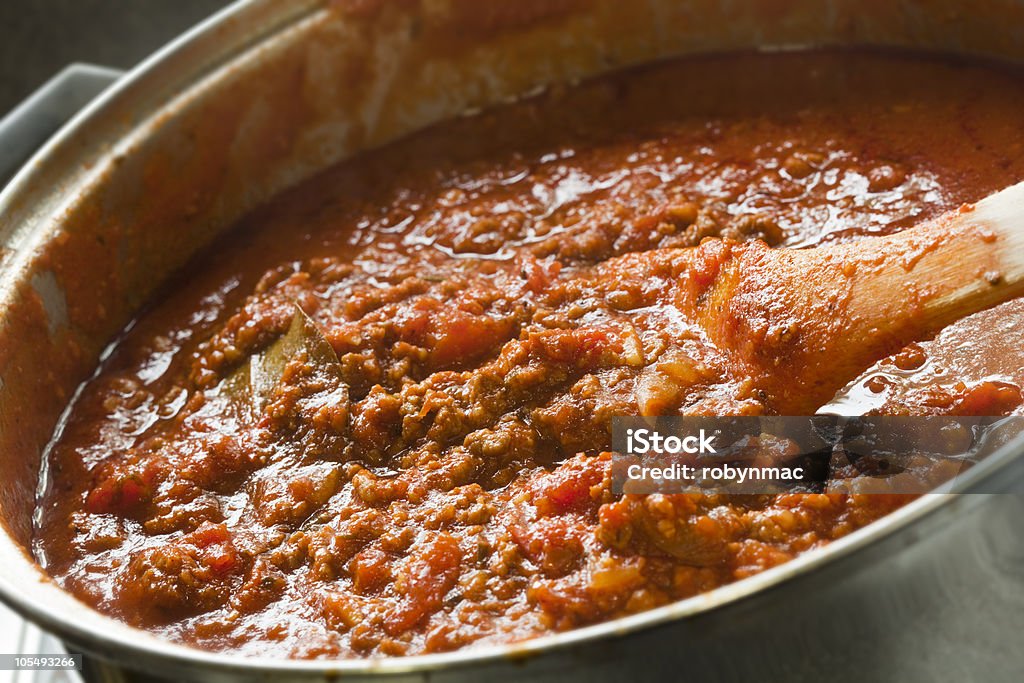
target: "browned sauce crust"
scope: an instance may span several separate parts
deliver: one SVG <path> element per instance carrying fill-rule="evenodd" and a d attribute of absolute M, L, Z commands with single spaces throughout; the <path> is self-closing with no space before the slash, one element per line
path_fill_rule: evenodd
<path fill-rule="evenodd" d="M 132 623 L 201 647 L 296 657 L 403 655 L 515 640 L 646 610 L 750 576 L 866 525 L 905 503 L 906 497 L 879 495 L 613 496 L 609 476 L 610 417 L 635 414 L 758 414 L 817 407 L 784 401 L 776 388 L 792 368 L 757 375 L 710 339 L 694 318 L 694 303 L 723 260 L 769 246 L 802 246 L 900 230 L 1024 178 L 1024 79 L 991 67 L 887 54 L 819 52 L 696 58 L 633 71 L 449 123 L 335 168 L 254 214 L 192 269 L 124 335 L 96 377 L 85 386 L 48 460 L 50 485 L 42 499 L 34 549 L 47 570 L 82 600 Z M 1004 376 L 996 409 L 1012 412 L 1021 402 Z M 293 359 L 277 368 L 267 349 L 285 337 Z M 245 380 L 262 362 L 277 379 L 268 388 Z M 958 411 L 956 397 L 929 409 Z M 295 315 L 295 304 L 313 319 L 308 328 Z M 854 377 L 829 377 L 836 388 Z"/>

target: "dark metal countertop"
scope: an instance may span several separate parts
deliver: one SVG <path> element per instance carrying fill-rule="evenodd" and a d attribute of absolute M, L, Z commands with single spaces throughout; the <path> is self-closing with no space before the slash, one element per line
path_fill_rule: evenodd
<path fill-rule="evenodd" d="M 89 62 L 122 69 L 130 68 L 153 51 L 203 18 L 229 4 L 229 0 L 0 0 L 0 118 L 51 77 L 71 62 Z"/>

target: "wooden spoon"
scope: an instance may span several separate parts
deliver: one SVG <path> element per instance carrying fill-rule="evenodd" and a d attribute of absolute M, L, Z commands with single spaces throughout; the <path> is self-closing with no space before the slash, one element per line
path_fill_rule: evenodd
<path fill-rule="evenodd" d="M 740 246 L 718 261 L 710 285 L 697 297 L 696 316 L 703 327 L 721 348 L 729 349 L 739 363 L 745 364 L 772 409 L 782 414 L 808 414 L 871 363 L 909 343 L 925 337 L 961 317 L 1024 294 L 1024 183 L 1020 183 L 927 223 L 891 236 L 868 238 L 851 243 L 796 250 Z M 704 243 L 697 252 L 715 247 Z"/>

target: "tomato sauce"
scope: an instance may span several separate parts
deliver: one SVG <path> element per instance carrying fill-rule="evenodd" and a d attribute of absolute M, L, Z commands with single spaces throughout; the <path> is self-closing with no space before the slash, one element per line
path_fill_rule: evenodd
<path fill-rule="evenodd" d="M 907 496 L 818 494 L 615 496 L 610 487 L 610 420 L 615 415 L 759 415 L 794 410 L 708 335 L 692 312 L 730 254 L 750 249 L 804 247 L 897 232 L 1024 178 L 1024 79 L 1016 70 L 888 52 L 813 52 L 695 57 L 624 72 L 439 125 L 334 167 L 255 212 L 197 261 L 124 332 L 75 401 L 47 457 L 33 549 L 46 571 L 80 599 L 133 625 L 207 649 L 302 658 L 407 655 L 519 640 L 647 610 L 751 576 L 867 525 L 907 502 Z M 976 401 L 929 402 L 927 412 L 1018 410 L 1024 365 L 998 368 L 998 385 Z M 891 363 L 912 370 L 952 352 L 941 343 L 900 352 Z M 911 413 L 922 404 L 888 395 L 871 405 Z M 829 386 L 870 393 L 851 376 L 828 376 Z M 967 338 L 982 316 L 953 325 Z M 792 370 L 784 366 L 772 370 L 776 385 Z M 1019 306 L 995 310 L 1020 318 Z"/>

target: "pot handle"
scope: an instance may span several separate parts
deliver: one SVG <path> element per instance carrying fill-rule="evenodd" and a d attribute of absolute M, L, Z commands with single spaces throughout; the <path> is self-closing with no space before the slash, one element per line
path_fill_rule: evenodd
<path fill-rule="evenodd" d="M 0 190 L 23 164 L 65 123 L 90 101 L 120 77 L 124 72 L 109 68 L 90 64 L 76 63 L 66 67 L 0 120 Z"/>

